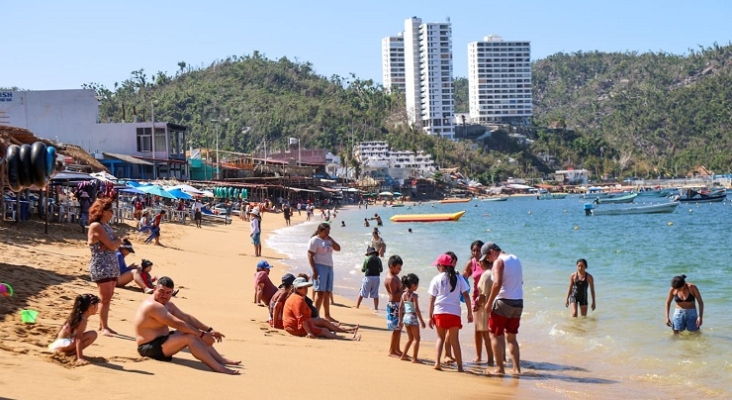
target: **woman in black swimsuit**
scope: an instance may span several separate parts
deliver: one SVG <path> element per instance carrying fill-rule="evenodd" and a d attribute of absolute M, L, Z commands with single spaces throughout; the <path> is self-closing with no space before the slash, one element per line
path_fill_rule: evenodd
<path fill-rule="evenodd" d="M 595 308 L 595 299 L 594 280 L 592 276 L 586 272 L 587 266 L 587 261 L 584 259 L 579 259 L 576 264 L 577 268 L 577 271 L 571 274 L 570 277 L 569 287 L 566 298 L 565 307 L 569 307 L 570 303 L 572 306 L 572 316 L 577 317 L 577 309 L 579 304 L 580 312 L 583 317 L 587 315 L 588 297 L 588 286 L 592 297 L 591 308 L 594 312 Z"/>
<path fill-rule="evenodd" d="M 686 329 L 691 332 L 698 331 L 702 324 L 702 319 L 704 308 L 704 304 L 702 298 L 696 285 L 685 281 L 686 275 L 681 275 L 673 278 L 669 292 L 667 297 L 665 309 L 666 325 L 673 328 L 674 334 L 677 334 Z M 672 299 L 676 304 L 672 321 L 669 317 L 669 310 Z M 697 315 L 696 303 L 699 303 L 699 310 Z"/>

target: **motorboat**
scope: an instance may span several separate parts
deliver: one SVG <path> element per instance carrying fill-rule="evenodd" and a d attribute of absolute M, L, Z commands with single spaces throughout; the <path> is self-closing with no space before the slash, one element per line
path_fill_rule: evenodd
<path fill-rule="evenodd" d="M 726 193 L 725 189 L 720 189 L 710 192 L 699 191 L 692 189 L 686 189 L 682 190 L 681 194 L 674 197 L 674 200 L 684 203 L 695 204 L 693 203 L 721 202 L 726 199 Z"/>
<path fill-rule="evenodd" d="M 604 198 L 597 198 L 593 201 L 598 204 L 613 204 L 628 203 L 632 203 L 638 195 L 637 193 L 621 193 L 619 194 L 610 194 Z"/>
<path fill-rule="evenodd" d="M 472 198 L 451 198 L 447 199 L 440 200 L 437 202 L 443 204 L 456 203 L 466 203 L 472 200 L 470 199 Z"/>
<path fill-rule="evenodd" d="M 482 198 L 481 201 L 484 202 L 490 202 L 503 201 L 507 201 L 509 197 L 507 196 L 503 196 L 499 197 L 492 197 Z"/>
<path fill-rule="evenodd" d="M 586 215 L 617 215 L 642 214 L 673 213 L 680 204 L 677 200 L 672 202 L 632 207 L 619 208 L 615 207 L 594 207 L 589 203 L 585 205 L 585 211 Z"/>

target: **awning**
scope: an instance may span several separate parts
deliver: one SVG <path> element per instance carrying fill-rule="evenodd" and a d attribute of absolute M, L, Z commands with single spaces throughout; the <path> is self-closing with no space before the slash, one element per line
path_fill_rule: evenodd
<path fill-rule="evenodd" d="M 103 154 L 104 156 L 116 159 L 132 164 L 144 165 L 148 165 L 152 166 L 152 163 L 132 156 L 122 154 L 112 153 L 108 153 L 104 152 Z"/>
<path fill-rule="evenodd" d="M 288 187 L 285 189 L 291 190 L 295 192 L 305 192 L 320 193 L 320 191 L 318 190 L 305 189 L 299 188 Z"/>

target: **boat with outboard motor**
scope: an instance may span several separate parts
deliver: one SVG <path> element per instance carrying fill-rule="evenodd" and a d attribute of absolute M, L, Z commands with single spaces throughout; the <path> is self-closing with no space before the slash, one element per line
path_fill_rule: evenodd
<path fill-rule="evenodd" d="M 622 208 L 612 207 L 600 207 L 594 206 L 590 203 L 585 204 L 584 208 L 586 215 L 618 215 L 641 214 L 673 213 L 680 204 L 677 200 L 673 202 Z"/>

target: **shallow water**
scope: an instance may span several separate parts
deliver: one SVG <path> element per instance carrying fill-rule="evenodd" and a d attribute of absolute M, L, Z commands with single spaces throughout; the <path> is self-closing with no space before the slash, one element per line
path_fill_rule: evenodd
<path fill-rule="evenodd" d="M 648 398 L 686 397 L 723 398 L 732 396 L 732 321 L 728 317 L 732 312 L 732 304 L 727 299 L 731 239 L 732 203 L 682 205 L 672 214 L 585 217 L 580 198 L 540 201 L 530 197 L 514 197 L 505 202 L 482 202 L 390 208 L 346 209 L 334 220 L 331 234 L 344 249 L 334 256 L 336 267 L 336 293 L 355 299 L 362 276 L 360 269 L 372 228 L 363 228 L 363 219 L 379 212 L 385 224 L 379 228 L 387 245 L 387 255 L 398 254 L 404 259 L 403 273 L 416 273 L 421 279 L 420 290 L 423 313 L 426 307 L 425 287 L 436 271 L 430 264 L 441 252 L 452 250 L 459 256 L 458 265 L 463 267 L 469 258 L 469 245 L 475 239 L 495 241 L 506 251 L 517 255 L 523 263 L 525 306 L 519 336 L 525 380 L 539 388 L 569 397 L 602 396 L 624 396 Z M 702 334 L 684 334 L 675 337 L 665 323 L 663 309 L 671 278 L 682 273 L 699 288 L 705 304 Z M 570 276 L 578 258 L 586 258 L 595 281 L 598 309 L 586 318 L 573 319 L 564 304 Z M 270 237 L 267 244 L 290 257 L 287 262 L 295 270 L 309 273 L 306 257 L 306 243 L 320 219 L 312 222 L 279 230 Z M 393 223 L 387 219 L 393 214 L 454 212 L 467 210 L 461 221 L 441 223 Z M 460 337 L 466 360 L 473 357 L 473 327 L 465 326 Z M 366 298 L 362 306 L 372 307 L 372 301 Z M 347 228 L 340 227 L 341 221 L 346 221 Z"/>

